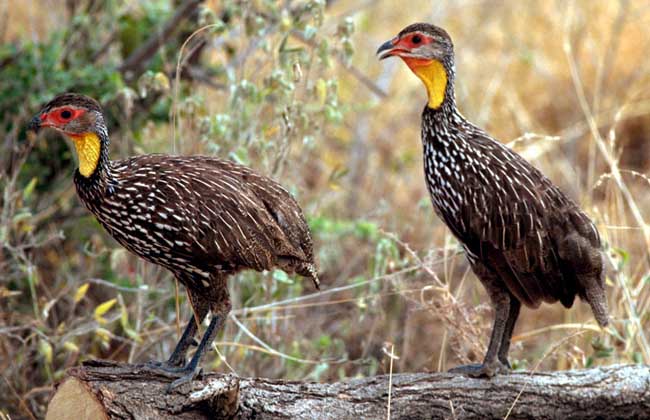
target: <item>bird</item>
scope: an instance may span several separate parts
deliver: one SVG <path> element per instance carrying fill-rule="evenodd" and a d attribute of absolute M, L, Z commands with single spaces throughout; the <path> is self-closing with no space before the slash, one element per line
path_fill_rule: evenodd
<path fill-rule="evenodd" d="M 320 287 L 311 234 L 302 210 L 290 193 L 278 183 L 245 166 L 212 156 L 177 156 L 162 154 L 146 154 L 113 161 L 109 156 L 109 135 L 103 110 L 95 99 L 75 93 L 63 93 L 55 97 L 38 112 L 28 124 L 28 129 L 37 133 L 44 128 L 54 129 L 70 139 L 78 157 L 79 165 L 74 174 L 74 182 L 79 199 L 113 238 L 128 251 L 149 262 L 167 268 L 185 287 L 193 314 L 169 359 L 164 362 L 151 361 L 145 365 L 172 377 L 168 391 L 193 380 L 200 372 L 200 362 L 216 335 L 222 328 L 232 306 L 227 285 L 227 278 L 245 268 L 260 271 L 276 268 L 312 279 L 315 287 Z M 187 353 L 199 326 L 210 312 L 213 316 L 192 358 L 186 363 Z"/>
<path fill-rule="evenodd" d="M 608 323 L 608 308 L 605 290 L 605 273 L 607 265 L 598 230 L 593 222 L 578 205 L 540 171 L 521 156 L 466 119 L 457 108 L 454 91 L 455 70 L 453 41 L 444 29 L 428 23 L 413 23 L 377 49 L 379 61 L 393 56 L 399 57 L 424 84 L 428 99 L 421 114 L 421 137 L 423 148 L 425 181 L 435 212 L 461 244 L 472 270 L 487 291 L 494 314 L 494 321 L 487 349 L 482 363 L 457 366 L 450 369 L 451 373 L 474 377 L 489 377 L 511 371 L 508 356 L 512 335 L 522 305 L 536 309 L 542 302 L 553 303 L 558 301 L 569 309 L 577 296 L 588 303 L 598 324 L 604 328 Z"/>

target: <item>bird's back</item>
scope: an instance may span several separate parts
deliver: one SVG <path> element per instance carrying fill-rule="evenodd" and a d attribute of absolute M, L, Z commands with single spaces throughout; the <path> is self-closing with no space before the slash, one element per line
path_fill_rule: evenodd
<path fill-rule="evenodd" d="M 81 199 L 113 237 L 125 247 L 148 261 L 161 265 L 176 273 L 192 273 L 199 279 L 207 278 L 215 272 L 231 273 L 246 268 L 265 270 L 276 267 L 314 277 L 316 272 L 310 233 L 300 207 L 289 193 L 276 182 L 246 167 L 227 160 L 204 156 L 142 155 L 111 163 L 111 174 L 115 181 L 102 195 L 89 194 L 77 185 Z"/>

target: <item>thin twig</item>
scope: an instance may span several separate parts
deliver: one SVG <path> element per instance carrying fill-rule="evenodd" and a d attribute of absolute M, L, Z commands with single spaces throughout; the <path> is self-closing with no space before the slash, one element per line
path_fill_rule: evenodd
<path fill-rule="evenodd" d="M 359 69 L 353 65 L 348 65 L 340 54 L 335 54 L 334 57 L 341 66 L 343 68 L 380 98 L 385 98 L 389 96 L 385 91 Z M 317 48 L 318 46 L 314 40 L 305 38 L 301 31 L 294 30 L 290 34 L 294 37 L 313 48 Z"/>
<path fill-rule="evenodd" d="M 393 367 L 393 361 L 400 358 L 394 354 L 394 343 L 385 343 L 390 345 L 390 352 L 386 352 L 386 347 L 383 348 L 384 353 L 388 356 L 390 361 L 389 366 L 389 375 L 388 394 L 387 411 L 387 415 L 386 420 L 390 420 L 391 416 L 391 401 L 392 389 Z"/>
<path fill-rule="evenodd" d="M 181 69 L 185 63 L 185 59 L 183 55 L 186 47 L 191 40 L 200 33 L 208 29 L 219 27 L 219 24 L 209 24 L 211 25 L 206 25 L 196 30 L 186 38 L 182 45 L 178 54 L 175 72 L 174 94 L 172 100 L 171 116 L 172 140 L 172 152 L 176 152 L 176 132 L 181 130 L 180 121 L 177 117 L 178 111 L 178 99 L 180 95 L 179 91 L 180 89 L 180 81 Z"/>
<path fill-rule="evenodd" d="M 307 364 L 320 364 L 324 362 L 329 362 L 329 359 L 317 360 L 313 360 L 298 358 L 281 352 L 273 348 L 258 337 L 249 330 L 244 324 L 239 321 L 235 315 L 231 312 L 229 316 L 244 333 L 257 343 L 263 348 L 271 354 L 282 358 L 288 360 L 300 363 Z"/>

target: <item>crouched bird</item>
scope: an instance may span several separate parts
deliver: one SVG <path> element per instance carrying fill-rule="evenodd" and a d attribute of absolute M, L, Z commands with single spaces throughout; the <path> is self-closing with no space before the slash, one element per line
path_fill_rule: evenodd
<path fill-rule="evenodd" d="M 102 108 L 94 99 L 74 93 L 67 93 L 54 97 L 31 121 L 28 127 L 34 131 L 47 127 L 54 129 L 71 139 L 80 163 L 73 177 L 80 200 L 114 239 L 129 251 L 145 260 L 168 269 L 186 289 L 194 313 L 167 362 L 150 362 L 150 366 L 173 376 L 172 388 L 190 381 L 199 373 L 201 359 L 216 335 L 220 331 L 231 308 L 227 278 L 242 269 L 269 270 L 275 267 L 310 278 L 318 289 L 319 285 L 311 235 L 302 211 L 295 199 L 278 183 L 246 167 L 227 160 L 206 156 L 174 156 L 162 154 L 149 154 L 113 161 L 109 157 L 109 136 Z M 212 318 L 192 358 L 186 364 L 186 357 L 198 328 L 210 311 Z"/>
<path fill-rule="evenodd" d="M 495 314 L 493 327 L 483 363 L 456 367 L 451 372 L 475 376 L 491 376 L 509 370 L 508 353 L 512 335 L 522 304 L 535 309 L 543 302 L 551 303 L 559 301 L 567 308 L 571 307 L 576 295 L 588 303 L 598 323 L 604 327 L 608 322 L 608 310 L 605 292 L 605 261 L 598 232 L 593 222 L 573 201 L 537 169 L 518 154 L 506 147 L 466 119 L 457 109 L 454 94 L 454 52 L 452 40 L 445 30 L 431 24 L 417 23 L 404 28 L 397 36 L 381 45 L 377 52 L 380 59 L 398 56 L 424 84 L 428 97 L 421 119 L 421 136 L 424 152 L 424 170 L 426 183 L 435 211 L 462 245 L 473 271 L 487 291 Z"/>

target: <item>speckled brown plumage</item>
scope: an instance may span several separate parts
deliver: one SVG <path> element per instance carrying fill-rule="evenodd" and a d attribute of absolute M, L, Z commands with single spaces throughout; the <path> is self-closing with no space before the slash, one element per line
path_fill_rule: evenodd
<path fill-rule="evenodd" d="M 112 163 L 104 176 L 89 179 L 77 174 L 74 180 L 81 200 L 111 235 L 122 245 L 137 255 L 149 261 L 163 266 L 184 279 L 183 284 L 198 290 L 207 289 L 210 276 L 231 274 L 246 268 L 262 271 L 278 267 L 310 277 L 314 266 L 312 244 L 309 231 L 299 206 L 287 191 L 275 182 L 231 161 L 205 156 L 182 157 L 156 154 L 138 156 Z"/>
<path fill-rule="evenodd" d="M 465 119 L 456 108 L 454 92 L 454 56 L 451 38 L 443 29 L 428 24 L 415 24 L 406 28 L 395 38 L 380 47 L 382 58 L 392 55 L 401 56 L 418 75 L 419 67 L 433 61 L 442 63 L 447 80 L 442 103 L 436 109 L 426 105 L 422 114 L 421 133 L 424 151 L 424 170 L 428 189 L 436 212 L 462 244 L 473 270 L 488 291 L 495 311 L 495 322 L 483 365 L 462 366 L 451 371 L 478 376 L 490 376 L 509 367 L 507 357 L 511 336 L 522 304 L 536 309 L 542 302 L 552 303 L 559 300 L 566 307 L 572 306 L 576 294 L 589 303 L 599 324 L 607 325 L 607 305 L 604 289 L 604 263 L 598 231 L 587 215 L 543 174 L 520 156 Z"/>
<path fill-rule="evenodd" d="M 169 269 L 186 288 L 198 322 L 211 310 L 212 320 L 192 360 L 185 366 L 185 356 L 197 328 L 194 317 L 189 323 L 173 354 L 167 362 L 155 366 L 174 374 L 185 375 L 176 385 L 191 379 L 197 370 L 202 355 L 222 326 L 231 306 L 226 281 L 227 277 L 243 269 L 270 270 L 276 267 L 311 278 L 319 286 L 310 232 L 300 207 L 291 195 L 278 183 L 246 167 L 227 160 L 206 156 L 173 156 L 158 154 L 137 156 L 112 162 L 108 154 L 109 139 L 100 105 L 91 98 L 74 94 L 62 94 L 49 102 L 30 124 L 36 130 L 47 121 L 55 121 L 47 124 L 70 136 L 90 132 L 99 136 L 101 149 L 96 168 L 90 176 L 75 172 L 74 180 L 79 198 L 111 236 L 131 252 L 148 261 Z M 81 110 L 81 115 L 74 121 L 60 123 L 62 110 L 75 115 Z"/>

